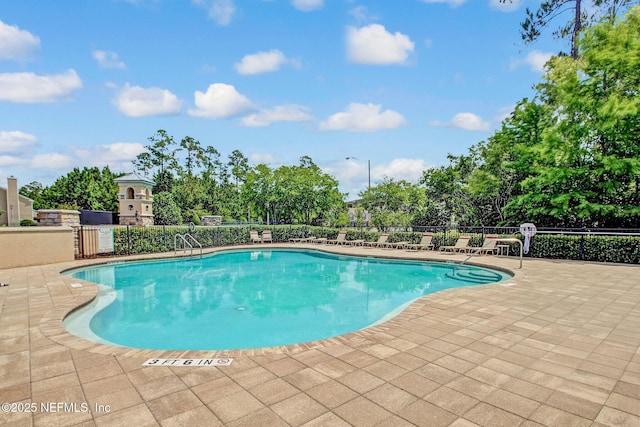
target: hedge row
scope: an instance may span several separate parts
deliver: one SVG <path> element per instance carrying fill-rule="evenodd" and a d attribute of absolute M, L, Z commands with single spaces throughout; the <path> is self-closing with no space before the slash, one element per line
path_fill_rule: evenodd
<path fill-rule="evenodd" d="M 249 231 L 271 230 L 274 242 L 286 242 L 292 238 L 299 238 L 312 236 L 333 239 L 337 237 L 339 229 L 313 226 L 261 226 L 197 227 L 191 233 L 187 227 L 123 227 L 114 229 L 115 255 L 152 253 L 173 251 L 175 234 L 189 233 L 205 247 L 225 246 L 249 243 Z M 531 239 L 529 257 L 564 259 L 635 264 L 640 263 L 640 238 L 635 236 L 559 235 L 538 234 Z M 461 234 L 457 231 L 433 232 L 433 242 L 436 249 L 443 245 L 453 245 Z M 422 232 L 391 232 L 387 242 L 408 241 L 416 244 L 421 240 Z M 363 239 L 367 241 L 377 241 L 381 233 L 361 230 L 348 230 L 346 240 Z M 471 236 L 470 246 L 481 246 L 485 237 L 479 233 L 463 233 Z M 518 244 L 513 244 L 510 249 L 512 255 L 519 252 Z"/>

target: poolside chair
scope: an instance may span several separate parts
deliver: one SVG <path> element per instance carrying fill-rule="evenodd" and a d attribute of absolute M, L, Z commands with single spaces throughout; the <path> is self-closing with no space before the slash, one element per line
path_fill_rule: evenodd
<path fill-rule="evenodd" d="M 433 235 L 434 234 L 428 233 L 423 233 L 422 238 L 420 242 L 416 244 L 410 244 L 406 245 L 406 249 L 409 250 L 413 250 L 418 251 L 422 249 L 434 249 L 434 244 L 432 243 Z"/>
<path fill-rule="evenodd" d="M 497 235 L 487 235 L 484 240 L 482 246 L 478 248 L 468 248 L 469 252 L 473 252 L 481 254 L 489 254 L 498 255 L 497 239 L 500 237 Z"/>
<path fill-rule="evenodd" d="M 439 251 L 445 252 L 449 252 L 453 253 L 460 252 L 466 252 L 470 241 L 470 236 L 460 236 L 456 242 L 455 246 L 441 246 Z"/>
<path fill-rule="evenodd" d="M 386 233 L 382 233 L 384 234 L 381 234 L 377 241 L 368 242 L 368 241 L 363 242 L 363 246 L 372 248 L 377 247 L 384 247 L 390 234 Z"/>
<path fill-rule="evenodd" d="M 336 239 L 328 240 L 325 243 L 338 245 L 339 244 L 346 244 L 346 237 L 347 231 L 340 231 L 338 234 Z"/>
<path fill-rule="evenodd" d="M 391 248 L 402 249 L 408 247 L 406 246 L 412 243 L 408 241 L 399 241 L 401 242 L 396 242 L 386 243 L 384 247 L 387 248 Z"/>
<path fill-rule="evenodd" d="M 265 230 L 262 232 L 261 239 L 262 243 L 268 243 L 266 242 L 273 243 L 272 234 L 270 230 Z"/>
<path fill-rule="evenodd" d="M 262 243 L 262 239 L 259 236 L 257 231 L 251 230 L 250 231 L 250 243 Z"/>
<path fill-rule="evenodd" d="M 365 240 L 363 239 L 356 239 L 354 240 L 346 240 L 344 244 L 347 244 L 351 246 L 363 246 L 365 242 Z"/>
<path fill-rule="evenodd" d="M 325 237 L 323 237 L 317 238 L 315 237 L 308 241 L 312 243 L 323 244 L 325 243 L 329 240 Z"/>

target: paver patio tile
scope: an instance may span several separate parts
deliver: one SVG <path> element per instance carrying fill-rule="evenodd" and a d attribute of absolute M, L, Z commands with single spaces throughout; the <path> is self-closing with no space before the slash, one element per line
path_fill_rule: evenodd
<path fill-rule="evenodd" d="M 261 384 L 257 385 L 249 389 L 249 392 L 255 396 L 259 400 L 266 405 L 269 405 L 281 401 L 296 394 L 300 391 L 287 382 L 280 378 L 276 378 Z"/>
<path fill-rule="evenodd" d="M 443 386 L 425 396 L 425 400 L 458 416 L 462 416 L 473 407 L 478 404 L 478 400 L 445 386 Z"/>
<path fill-rule="evenodd" d="M 494 406 L 517 415 L 526 419 L 542 404 L 540 402 L 512 393 L 506 390 L 498 389 L 492 393 L 487 397 L 486 402 Z"/>
<path fill-rule="evenodd" d="M 620 410 L 631 414 L 640 417 L 640 406 L 638 400 L 616 393 L 612 393 L 607 401 L 606 400 L 605 406 Z"/>
<path fill-rule="evenodd" d="M 343 420 L 343 419 L 332 413 L 328 412 L 302 425 L 302 427 L 351 427 L 350 424 Z"/>
<path fill-rule="evenodd" d="M 336 414 L 346 421 L 351 425 L 355 427 L 360 426 L 372 426 L 394 415 L 380 406 L 364 397 L 360 396 L 338 407 L 333 410 Z"/>
<path fill-rule="evenodd" d="M 240 391 L 240 392 L 228 395 L 224 395 L 217 399 L 207 403 L 207 405 L 211 410 L 222 422 L 226 424 L 238 419 L 246 416 L 256 411 L 263 409 L 265 406 L 248 392 L 244 390 Z"/>
<path fill-rule="evenodd" d="M 209 403 L 228 395 L 234 394 L 243 391 L 243 388 L 229 378 L 227 377 L 222 377 L 190 388 L 204 403 Z"/>
<path fill-rule="evenodd" d="M 524 418 L 483 402 L 481 402 L 465 414 L 465 418 L 483 426 L 508 427 L 518 426 L 524 422 Z"/>
<path fill-rule="evenodd" d="M 331 409 L 341 405 L 360 395 L 348 387 L 334 380 L 329 381 L 307 390 L 307 394 L 320 403 Z"/>
<path fill-rule="evenodd" d="M 186 389 L 186 385 L 177 377 L 175 375 L 171 375 L 154 380 L 135 386 L 137 390 L 145 401 L 153 400 L 159 397 L 178 391 Z"/>
<path fill-rule="evenodd" d="M 591 422 L 585 418 L 545 405 L 541 405 L 530 417 L 530 419 L 544 425 L 570 427 L 583 427 L 590 426 Z"/>
<path fill-rule="evenodd" d="M 382 360 L 366 367 L 362 369 L 386 381 L 390 381 L 406 373 L 408 370 L 383 360 Z"/>
<path fill-rule="evenodd" d="M 178 415 L 183 412 L 205 406 L 190 390 L 183 390 L 178 392 L 163 396 L 157 399 L 148 401 L 147 405 L 149 409 L 154 416 L 156 420 L 160 421 Z"/>
<path fill-rule="evenodd" d="M 263 366 L 275 375 L 280 377 L 297 372 L 306 368 L 306 365 L 298 361 L 291 358 L 286 357 L 284 358 L 268 362 L 263 364 Z"/>
<path fill-rule="evenodd" d="M 330 378 L 326 376 L 321 373 L 310 368 L 305 369 L 301 370 L 283 377 L 283 379 L 299 389 L 304 391 L 317 385 L 321 384 L 330 380 Z"/>
<path fill-rule="evenodd" d="M 423 400 L 417 400 L 417 401 L 405 407 L 398 412 L 400 416 L 419 426 L 433 426 L 431 427 L 447 426 L 457 419 L 458 417 L 452 413 Z"/>
<path fill-rule="evenodd" d="M 272 373 L 266 369 L 260 366 L 256 366 L 242 371 L 229 373 L 228 376 L 245 389 L 268 381 L 276 378 L 276 376 Z"/>
<path fill-rule="evenodd" d="M 363 370 L 357 370 L 336 380 L 345 385 L 358 393 L 363 394 L 385 383 L 382 379 Z"/>
<path fill-rule="evenodd" d="M 114 426 L 133 426 L 140 427 L 155 426 L 159 425 L 145 404 L 141 404 L 119 411 L 111 413 L 99 418 L 95 419 L 96 426 L 100 427 L 105 426 L 105 427 Z"/>
<path fill-rule="evenodd" d="M 286 427 L 291 425 L 287 423 L 269 408 L 264 408 L 225 425 L 229 427 L 262 427 L 266 426 L 281 427 Z"/>
<path fill-rule="evenodd" d="M 173 427 L 196 426 L 209 426 L 214 427 L 223 426 L 222 422 L 205 406 L 201 406 L 194 409 L 182 412 L 172 417 L 162 420 L 160 423 L 162 427 Z"/>
<path fill-rule="evenodd" d="M 271 409 L 281 418 L 291 425 L 300 425 L 312 420 L 327 412 L 327 408 L 326 408 L 306 394 L 301 393 L 279 402 L 271 406 Z"/>
<path fill-rule="evenodd" d="M 398 413 L 403 408 L 416 401 L 417 397 L 399 388 L 387 383 L 365 394 L 364 396 L 373 402 L 393 413 Z"/>

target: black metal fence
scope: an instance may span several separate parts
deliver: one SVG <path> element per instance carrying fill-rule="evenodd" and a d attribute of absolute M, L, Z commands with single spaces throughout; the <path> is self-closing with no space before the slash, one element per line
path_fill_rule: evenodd
<path fill-rule="evenodd" d="M 267 229 L 271 230 L 274 242 L 286 242 L 291 238 L 312 236 L 334 238 L 339 233 L 337 228 L 301 225 L 243 224 L 238 223 L 219 226 L 155 226 L 147 227 L 125 226 L 81 226 L 76 228 L 76 254 L 81 258 L 108 255 L 124 255 L 173 251 L 175 235 L 189 233 L 204 247 L 212 247 L 234 245 L 249 243 L 249 231 L 254 230 L 261 231 Z M 640 262 L 640 229 L 597 229 L 551 228 L 540 227 L 530 241 L 528 257 L 566 259 L 605 262 L 616 262 L 636 264 Z M 518 227 L 476 226 L 420 226 L 408 230 L 399 227 L 390 231 L 389 241 L 406 241 L 419 242 L 422 233 L 429 232 L 434 234 L 433 242 L 437 248 L 442 245 L 452 245 L 462 235 L 471 235 L 471 246 L 480 246 L 486 235 L 498 235 L 502 237 L 514 237 L 525 240 Z M 376 229 L 357 228 L 348 228 L 347 239 L 362 239 L 376 241 L 380 233 Z M 100 241 L 109 239 L 113 241 L 111 251 L 109 245 Z M 511 254 L 516 253 L 516 244 L 511 247 Z M 106 227 L 113 232 L 96 231 Z"/>

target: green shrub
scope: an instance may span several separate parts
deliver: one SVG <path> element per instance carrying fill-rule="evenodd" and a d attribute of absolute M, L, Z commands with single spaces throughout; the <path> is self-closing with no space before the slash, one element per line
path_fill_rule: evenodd
<path fill-rule="evenodd" d="M 640 237 L 633 236 L 563 235 L 538 234 L 531 239 L 528 257 L 562 259 L 636 264 L 640 263 Z M 190 234 L 202 244 L 203 248 L 221 246 L 225 246 L 249 243 L 249 231 L 254 230 L 260 233 L 264 230 L 271 230 L 274 242 L 288 242 L 289 239 L 313 236 L 320 238 L 335 239 L 340 229 L 334 228 L 304 225 L 294 225 L 272 226 L 262 225 L 260 226 L 246 226 L 198 227 Z M 189 233 L 188 226 L 155 226 L 153 227 L 119 227 L 114 230 L 114 247 L 116 255 L 164 252 L 173 251 L 175 235 Z M 454 245 L 461 234 L 471 236 L 470 246 L 477 247 L 482 245 L 485 235 L 478 233 L 461 233 L 457 231 L 433 232 L 433 241 L 436 251 L 442 245 Z M 389 233 L 389 243 L 407 241 L 418 244 L 422 236 L 422 232 L 406 232 L 398 231 Z M 351 240 L 362 239 L 366 241 L 377 241 L 382 233 L 356 229 L 348 229 L 346 239 Z M 519 254 L 519 244 L 510 244 L 510 254 Z M 522 242 L 522 236 L 518 236 Z"/>
<path fill-rule="evenodd" d="M 31 219 L 24 219 L 20 221 L 20 226 L 37 226 L 38 224 L 34 221 Z"/>

